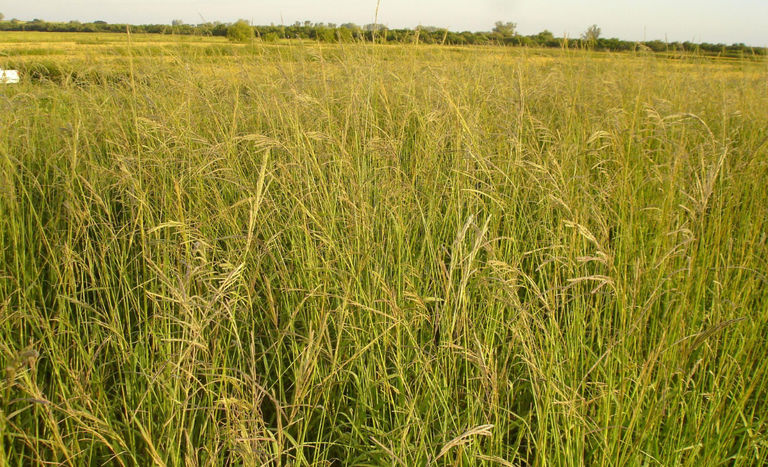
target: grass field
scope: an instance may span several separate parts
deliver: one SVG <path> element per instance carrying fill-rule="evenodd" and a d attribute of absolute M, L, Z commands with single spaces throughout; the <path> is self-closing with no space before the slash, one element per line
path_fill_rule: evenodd
<path fill-rule="evenodd" d="M 217 39 L 113 35 L 0 33 L 0 67 L 22 70 L 22 84 L 0 86 L 0 361 L 5 369 L 0 385 L 0 465 L 322 466 L 762 466 L 768 457 L 768 62 L 530 49 L 318 44 L 295 41 L 274 45 L 232 45 Z"/>

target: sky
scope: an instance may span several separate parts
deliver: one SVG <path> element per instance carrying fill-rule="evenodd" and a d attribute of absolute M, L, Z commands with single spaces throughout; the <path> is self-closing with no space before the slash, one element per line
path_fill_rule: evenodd
<path fill-rule="evenodd" d="M 658 40 L 703 42 L 732 44 L 741 42 L 754 46 L 768 46 L 768 0 L 436 0 L 379 0 L 378 22 L 392 28 L 427 26 L 447 27 L 454 31 L 489 31 L 496 21 L 517 23 L 519 32 L 527 36 L 548 29 L 557 36 L 578 37 L 593 23 L 602 29 L 602 37 L 616 37 L 626 40 Z M 83 22 L 102 20 L 111 23 L 147 24 L 152 23 L 169 23 L 176 18 L 195 25 L 204 21 L 232 22 L 242 18 L 257 24 L 290 24 L 299 21 L 366 24 L 374 22 L 377 0 L 82 0 L 0 0 L 0 11 L 7 19 L 61 21 L 77 20 Z"/>

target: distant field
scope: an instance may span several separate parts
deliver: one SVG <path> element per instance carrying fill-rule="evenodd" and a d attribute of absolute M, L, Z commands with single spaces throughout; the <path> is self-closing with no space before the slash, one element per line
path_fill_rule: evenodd
<path fill-rule="evenodd" d="M 15 32 L 1 31 L 0 36 L 0 44 L 7 46 L 14 44 L 37 43 L 52 46 L 61 43 L 74 43 L 86 45 L 91 44 L 114 43 L 126 43 L 128 34 L 108 33 L 66 33 L 44 32 Z M 132 34 L 131 39 L 136 42 L 175 43 L 181 42 L 188 43 L 195 43 L 199 42 L 208 43 L 227 42 L 226 38 L 220 37 L 206 36 L 146 34 Z"/>
<path fill-rule="evenodd" d="M 716 60 L 692 55 L 617 54 L 525 48 L 347 44 L 300 42 L 233 44 L 219 38 L 109 34 L 0 33 L 0 68 L 21 70 L 21 85 L 0 85 L 0 359 L 0 465 L 328 466 L 359 465 L 439 466 L 759 466 L 768 463 L 768 141 L 768 60 Z"/>

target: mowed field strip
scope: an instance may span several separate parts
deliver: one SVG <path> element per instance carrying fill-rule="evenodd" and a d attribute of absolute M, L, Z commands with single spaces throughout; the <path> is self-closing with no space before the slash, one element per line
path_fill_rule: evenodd
<path fill-rule="evenodd" d="M 0 408 L 0 465 L 327 466 L 364 465 L 434 466 L 759 466 L 768 462 L 768 150 L 768 61 L 755 57 L 739 60 L 683 54 L 622 53 L 485 46 L 326 44 L 297 40 L 232 44 L 220 38 L 185 36 L 0 32 L 0 68 L 20 70 L 21 83 L 0 86 Z"/>

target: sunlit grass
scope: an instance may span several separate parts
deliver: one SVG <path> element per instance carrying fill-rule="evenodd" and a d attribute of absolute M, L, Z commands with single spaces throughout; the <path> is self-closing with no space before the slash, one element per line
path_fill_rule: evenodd
<path fill-rule="evenodd" d="M 0 389 L 2 452 L 6 465 L 522 465 L 762 465 L 766 460 L 768 317 L 767 65 L 763 62 L 723 63 L 699 59 L 673 61 L 642 54 L 620 55 L 516 49 L 311 44 L 202 46 L 127 44 L 123 35 L 122 53 L 89 49 L 45 62 L 31 55 L 0 58 L 25 70 L 50 70 L 0 90 L 0 353 L 5 370 Z M 205 53 L 206 47 L 229 47 L 235 54 Z"/>

